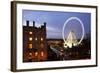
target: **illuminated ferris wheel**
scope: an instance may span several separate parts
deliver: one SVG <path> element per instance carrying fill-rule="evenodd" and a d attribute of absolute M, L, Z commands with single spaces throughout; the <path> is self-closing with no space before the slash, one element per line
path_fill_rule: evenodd
<path fill-rule="evenodd" d="M 65 21 L 65 22 L 63 26 L 62 34 L 64 42 L 64 47 L 67 48 L 67 47 L 71 48 L 72 46 L 76 46 L 80 44 L 84 38 L 85 33 L 84 26 L 83 22 L 81 21 L 82 20 L 77 17 L 71 17 L 69 18 Z M 77 24 L 75 24 L 76 21 Z M 66 34 L 67 34 L 67 35 L 66 36 Z"/>

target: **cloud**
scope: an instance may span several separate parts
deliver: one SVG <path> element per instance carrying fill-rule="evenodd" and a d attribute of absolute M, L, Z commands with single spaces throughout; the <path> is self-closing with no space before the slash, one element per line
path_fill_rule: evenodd
<path fill-rule="evenodd" d="M 47 27 L 47 38 L 62 38 L 62 33 L 60 32 L 63 32 L 58 29 L 53 27 Z"/>
<path fill-rule="evenodd" d="M 56 31 L 57 29 L 53 27 L 48 26 L 50 27 L 48 27 L 47 25 L 46 29 L 49 31 Z"/>

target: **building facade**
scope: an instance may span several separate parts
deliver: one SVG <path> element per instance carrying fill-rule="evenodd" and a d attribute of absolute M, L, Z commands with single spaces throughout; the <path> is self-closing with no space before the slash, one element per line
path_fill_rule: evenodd
<path fill-rule="evenodd" d="M 33 26 L 29 26 L 29 21 L 26 21 L 26 26 L 23 26 L 23 62 L 31 62 L 46 61 L 47 59 L 47 48 L 46 33 L 46 23 L 45 22 L 43 23 L 45 24 L 40 27 L 35 27 L 35 21 L 33 21 Z"/>

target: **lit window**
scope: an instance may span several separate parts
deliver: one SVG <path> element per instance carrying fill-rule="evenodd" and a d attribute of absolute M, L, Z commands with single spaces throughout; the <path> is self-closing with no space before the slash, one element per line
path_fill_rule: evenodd
<path fill-rule="evenodd" d="M 32 34 L 32 31 L 30 31 L 29 34 Z"/>
<path fill-rule="evenodd" d="M 37 42 L 37 37 L 35 39 Z"/>
<path fill-rule="evenodd" d="M 43 41 L 43 38 L 41 38 L 41 41 Z"/>
<path fill-rule="evenodd" d="M 38 56 L 38 52 L 35 52 L 35 56 Z"/>
<path fill-rule="evenodd" d="M 42 50 L 41 55 L 42 56 L 44 56 L 44 52 Z"/>
<path fill-rule="evenodd" d="M 33 38 L 31 37 L 29 37 L 29 41 L 32 41 Z"/>
<path fill-rule="evenodd" d="M 44 46 L 42 42 L 41 47 L 42 49 Z"/>
<path fill-rule="evenodd" d="M 29 44 L 29 48 L 31 49 L 32 48 L 32 44 Z"/>
<path fill-rule="evenodd" d="M 32 53 L 29 53 L 30 56 L 32 56 Z"/>

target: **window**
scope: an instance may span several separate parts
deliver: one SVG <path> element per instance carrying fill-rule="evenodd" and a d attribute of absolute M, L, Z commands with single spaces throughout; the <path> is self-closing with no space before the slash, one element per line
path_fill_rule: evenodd
<path fill-rule="evenodd" d="M 37 42 L 37 37 L 35 39 Z"/>
<path fill-rule="evenodd" d="M 29 37 L 29 41 L 32 41 L 33 38 L 31 37 Z"/>
<path fill-rule="evenodd" d="M 29 34 L 32 34 L 32 31 L 30 31 Z"/>
<path fill-rule="evenodd" d="M 42 56 L 44 56 L 44 52 L 42 50 L 41 55 Z"/>
<path fill-rule="evenodd" d="M 35 52 L 35 56 L 38 56 L 38 52 Z"/>
<path fill-rule="evenodd" d="M 29 48 L 32 49 L 32 44 L 29 44 Z"/>
<path fill-rule="evenodd" d="M 41 44 L 41 48 L 44 48 L 44 44 L 42 42 Z"/>
<path fill-rule="evenodd" d="M 30 56 L 32 56 L 32 53 L 29 53 Z"/>
<path fill-rule="evenodd" d="M 43 38 L 41 36 L 41 41 L 43 41 Z"/>

